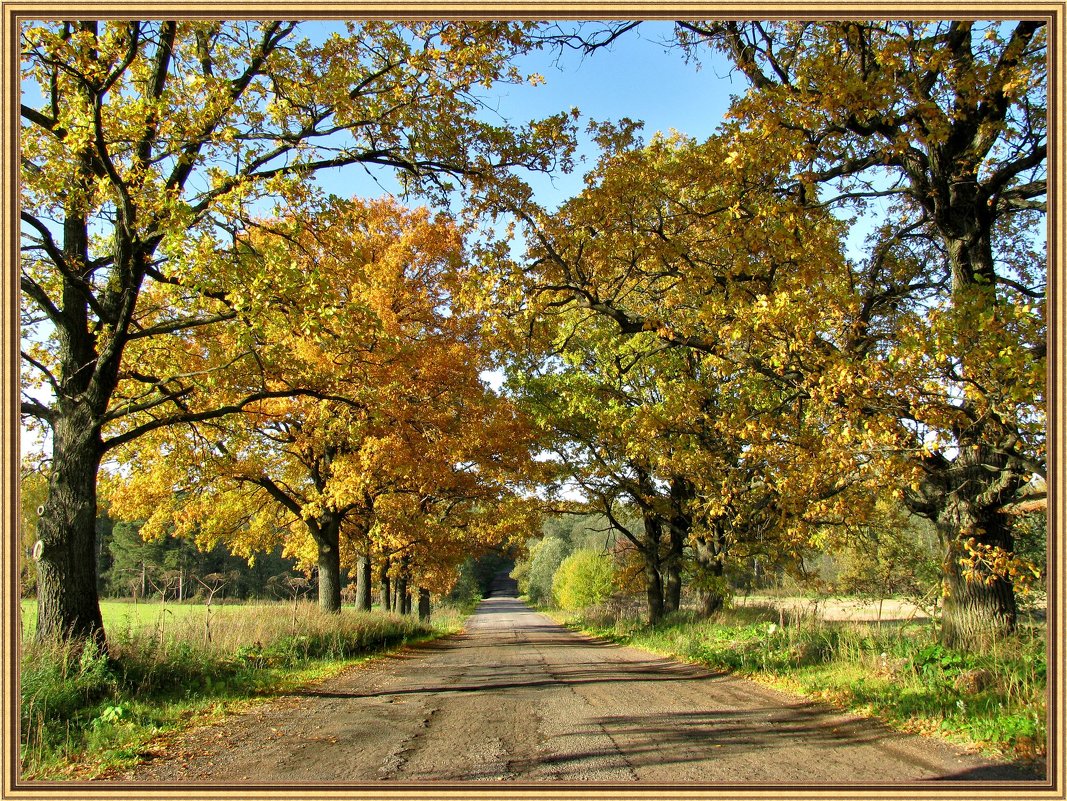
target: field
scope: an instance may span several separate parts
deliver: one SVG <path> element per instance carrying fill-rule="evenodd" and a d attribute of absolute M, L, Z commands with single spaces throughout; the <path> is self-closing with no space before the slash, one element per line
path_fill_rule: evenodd
<path fill-rule="evenodd" d="M 169 603 L 164 607 L 157 603 L 147 602 L 134 602 L 127 600 L 101 600 L 100 604 L 106 632 L 140 632 L 153 629 L 158 631 L 162 622 L 164 632 L 177 622 L 190 618 L 196 618 L 203 622 L 207 616 L 207 605 L 199 603 Z M 23 637 L 32 637 L 36 626 L 36 600 L 24 599 L 21 604 Z M 242 609 L 243 605 L 216 605 L 211 606 L 213 616 L 231 614 L 234 609 Z"/>

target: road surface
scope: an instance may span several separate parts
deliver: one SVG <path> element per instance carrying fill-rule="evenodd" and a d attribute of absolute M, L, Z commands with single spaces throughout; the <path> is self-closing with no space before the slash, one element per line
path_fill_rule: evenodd
<path fill-rule="evenodd" d="M 738 678 L 575 635 L 509 596 L 486 599 L 468 623 L 465 633 L 371 662 L 293 696 L 287 696 L 216 725 L 191 731 L 124 779 L 140 782 L 273 784 L 471 781 L 742 784 L 879 784 L 931 780 L 1025 780 L 1034 778 L 1012 767 L 994 764 L 935 740 L 893 733 L 884 727 Z"/>

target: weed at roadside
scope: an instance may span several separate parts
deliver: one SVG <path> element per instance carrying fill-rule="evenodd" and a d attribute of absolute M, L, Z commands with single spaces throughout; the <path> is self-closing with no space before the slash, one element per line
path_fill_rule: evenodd
<path fill-rule="evenodd" d="M 338 615 L 324 614 L 308 603 L 297 608 L 298 631 L 292 628 L 293 604 L 229 607 L 215 614 L 209 638 L 200 619 L 191 617 L 179 621 L 162 641 L 152 630 L 119 628 L 109 634 L 109 657 L 89 646 L 80 651 L 67 642 L 49 645 L 25 642 L 21 658 L 21 758 L 24 778 L 85 777 L 138 761 L 144 745 L 164 731 L 180 727 L 196 716 L 218 710 L 217 704 L 239 703 L 259 695 L 279 692 L 338 672 L 363 657 L 459 630 L 464 616 L 446 607 L 437 610 L 429 626 L 410 616 L 344 610 Z"/>
<path fill-rule="evenodd" d="M 746 675 L 776 686 L 880 718 L 899 729 L 928 733 L 1041 768 L 1047 752 L 1045 632 L 1037 624 L 1026 624 L 1018 633 L 995 644 L 989 651 L 975 654 L 948 649 L 937 642 L 936 630 L 928 623 L 885 625 L 820 621 L 811 616 L 784 616 L 770 607 L 742 607 L 704 621 L 687 612 L 673 614 L 654 627 L 632 620 L 587 613 L 564 621 L 573 628 L 658 653 Z"/>

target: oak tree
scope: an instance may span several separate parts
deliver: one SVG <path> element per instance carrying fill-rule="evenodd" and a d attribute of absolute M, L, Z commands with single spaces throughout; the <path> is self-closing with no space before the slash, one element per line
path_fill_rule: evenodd
<path fill-rule="evenodd" d="M 208 20 L 28 22 L 22 27 L 22 171 L 23 415 L 47 428 L 52 452 L 49 492 L 40 524 L 38 638 L 103 636 L 92 558 L 98 468 L 109 453 L 151 431 L 186 421 L 215 419 L 292 389 L 277 390 L 261 385 L 244 394 L 225 396 L 201 372 L 143 372 L 125 356 L 131 342 L 180 351 L 191 334 L 241 324 L 244 286 L 236 244 L 252 217 L 307 193 L 309 176 L 322 169 L 359 165 L 398 171 L 412 189 L 426 182 L 444 191 L 457 180 L 476 181 L 501 168 L 549 169 L 567 132 L 563 116 L 515 130 L 478 120 L 478 88 L 522 78 L 509 59 L 528 49 L 527 24 L 500 22 L 352 22 L 318 41 L 305 37 L 298 22 Z"/>

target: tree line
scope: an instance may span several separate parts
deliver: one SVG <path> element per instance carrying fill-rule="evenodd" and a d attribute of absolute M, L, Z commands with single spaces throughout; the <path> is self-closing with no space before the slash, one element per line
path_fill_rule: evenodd
<path fill-rule="evenodd" d="M 342 568 L 357 574 L 357 604 L 368 606 L 374 570 L 429 592 L 447 593 L 470 555 L 527 538 L 568 487 L 638 554 L 651 619 L 678 607 L 684 575 L 699 588 L 703 612 L 713 613 L 727 598 L 726 574 L 760 555 L 795 561 L 808 549 L 859 536 L 890 502 L 932 522 L 942 547 L 943 639 L 973 645 L 1016 626 L 1016 585 L 1043 570 L 1017 553 L 1015 520 L 1040 499 L 1045 471 L 1045 313 L 1046 33 L 1042 22 L 678 22 L 673 45 L 685 59 L 724 55 L 748 83 L 714 136 L 656 135 L 646 142 L 629 119 L 590 126 L 601 153 L 581 193 L 554 210 L 538 204 L 526 174 L 572 169 L 579 118 L 569 111 L 527 123 L 486 123 L 478 88 L 541 79 L 518 71 L 518 57 L 558 46 L 602 58 L 636 23 L 556 27 L 534 22 L 353 22 L 321 41 L 302 40 L 299 23 L 194 21 L 38 23 L 22 29 L 24 81 L 36 87 L 23 106 L 23 418 L 48 432 L 48 489 L 37 525 L 38 637 L 103 637 L 96 570 L 98 498 L 149 539 L 172 535 L 249 558 L 278 548 L 317 577 L 320 604 L 339 609 Z M 311 178 L 322 169 L 362 167 L 398 174 L 414 205 L 327 196 Z M 492 369 L 507 374 L 500 392 L 483 378 Z"/>

